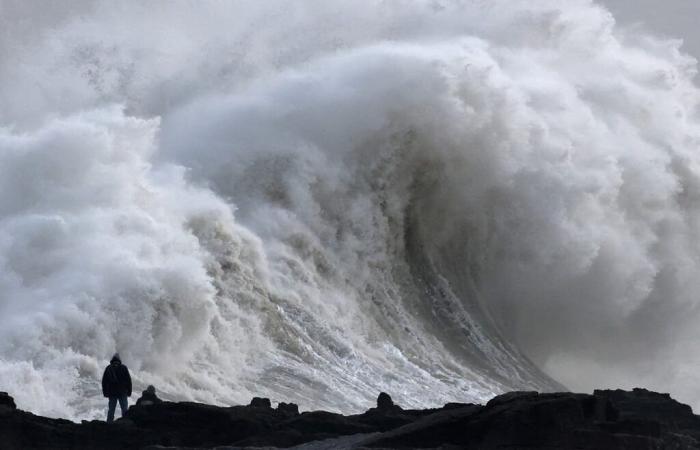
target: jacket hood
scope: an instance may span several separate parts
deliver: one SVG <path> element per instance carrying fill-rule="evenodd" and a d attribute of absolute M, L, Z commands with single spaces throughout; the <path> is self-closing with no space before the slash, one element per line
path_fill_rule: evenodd
<path fill-rule="evenodd" d="M 116 362 L 122 363 L 120 357 L 118 353 L 115 353 L 112 357 L 110 361 L 111 363 Z"/>

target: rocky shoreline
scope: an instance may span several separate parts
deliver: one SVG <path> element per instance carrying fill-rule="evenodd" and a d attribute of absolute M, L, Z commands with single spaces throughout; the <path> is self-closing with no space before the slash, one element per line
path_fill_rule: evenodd
<path fill-rule="evenodd" d="M 451 403 L 436 409 L 408 410 L 394 404 L 387 394 L 380 394 L 376 406 L 361 414 L 347 416 L 323 411 L 300 412 L 295 404 L 281 403 L 274 408 L 268 399 L 256 398 L 247 406 L 222 407 L 188 402 L 165 402 L 142 406 L 132 406 L 125 417 L 110 424 L 99 421 L 85 421 L 79 424 L 61 419 L 51 419 L 18 410 L 9 394 L 0 393 L 0 449 L 116 449 L 211 448 L 226 449 L 249 448 L 350 449 L 404 448 L 485 449 L 606 449 L 642 450 L 647 449 L 700 449 L 700 417 L 694 415 L 690 407 L 674 400 L 670 396 L 641 389 L 631 391 L 599 390 L 593 394 L 514 392 L 495 397 L 485 405 Z"/>

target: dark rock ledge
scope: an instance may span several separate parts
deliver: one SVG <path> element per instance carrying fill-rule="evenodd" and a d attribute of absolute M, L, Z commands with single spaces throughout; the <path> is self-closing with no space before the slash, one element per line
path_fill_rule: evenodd
<path fill-rule="evenodd" d="M 694 414 L 689 406 L 679 403 L 667 395 L 634 388 L 634 391 L 611 390 L 597 391 L 593 394 L 513 392 L 496 397 L 484 405 L 452 403 L 438 409 L 406 410 L 395 404 L 387 394 L 381 393 L 376 406 L 362 414 L 345 416 L 323 411 L 299 412 L 297 405 L 284 403 L 273 409 L 268 399 L 256 398 L 247 406 L 220 407 L 188 402 L 166 402 L 130 408 L 126 417 L 111 424 L 95 421 L 78 424 L 66 420 L 44 418 L 17 409 L 10 395 L 0 392 L 0 449 L 96 449 L 139 448 L 153 450 L 167 448 L 216 448 L 220 450 L 251 447 L 265 448 L 294 447 L 306 449 L 416 448 L 469 449 L 586 449 L 667 450 L 700 449 L 700 418 Z"/>

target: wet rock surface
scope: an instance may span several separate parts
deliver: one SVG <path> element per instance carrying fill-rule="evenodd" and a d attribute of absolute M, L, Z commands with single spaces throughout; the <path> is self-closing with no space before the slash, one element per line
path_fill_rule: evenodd
<path fill-rule="evenodd" d="M 16 410 L 16 406 L 14 400 L 11 396 L 5 392 L 0 392 L 0 408 L 4 408 L 7 412 Z"/>
<path fill-rule="evenodd" d="M 256 398 L 247 406 L 220 407 L 188 402 L 167 402 L 131 407 L 125 417 L 110 425 L 96 420 L 79 424 L 64 420 L 44 418 L 17 409 L 10 395 L 0 392 L 0 449 L 99 449 L 134 448 L 150 449 L 177 448 L 210 448 L 229 449 L 244 448 L 357 449 L 366 448 L 523 449 L 700 449 L 700 418 L 687 406 L 672 399 L 669 395 L 637 389 L 632 391 L 600 390 L 593 394 L 513 392 L 496 397 L 484 405 L 451 403 L 437 409 L 407 410 L 393 403 L 389 395 L 381 393 L 376 406 L 361 414 L 346 416 L 324 411 L 298 412 L 298 405 L 281 403 L 274 409 L 269 399 Z"/>

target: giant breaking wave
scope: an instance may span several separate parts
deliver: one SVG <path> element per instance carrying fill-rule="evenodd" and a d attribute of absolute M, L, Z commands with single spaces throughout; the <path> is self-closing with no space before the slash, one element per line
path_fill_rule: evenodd
<path fill-rule="evenodd" d="M 620 28 L 606 10 L 588 0 L 276 1 L 126 3 L 77 1 L 54 3 L 0 1 L 0 275 L 0 388 L 12 392 L 21 407 L 43 414 L 75 418 L 102 416 L 103 403 L 97 382 L 106 359 L 117 349 L 133 371 L 137 387 L 155 383 L 166 398 L 231 404 L 262 395 L 311 407 L 351 411 L 366 407 L 379 390 L 389 391 L 404 406 L 431 406 L 454 400 L 479 401 L 508 389 L 554 389 L 605 386 L 646 385 L 700 403 L 700 392 L 690 378 L 700 365 L 698 338 L 700 259 L 700 126 L 694 60 L 679 51 L 680 43 Z"/>

